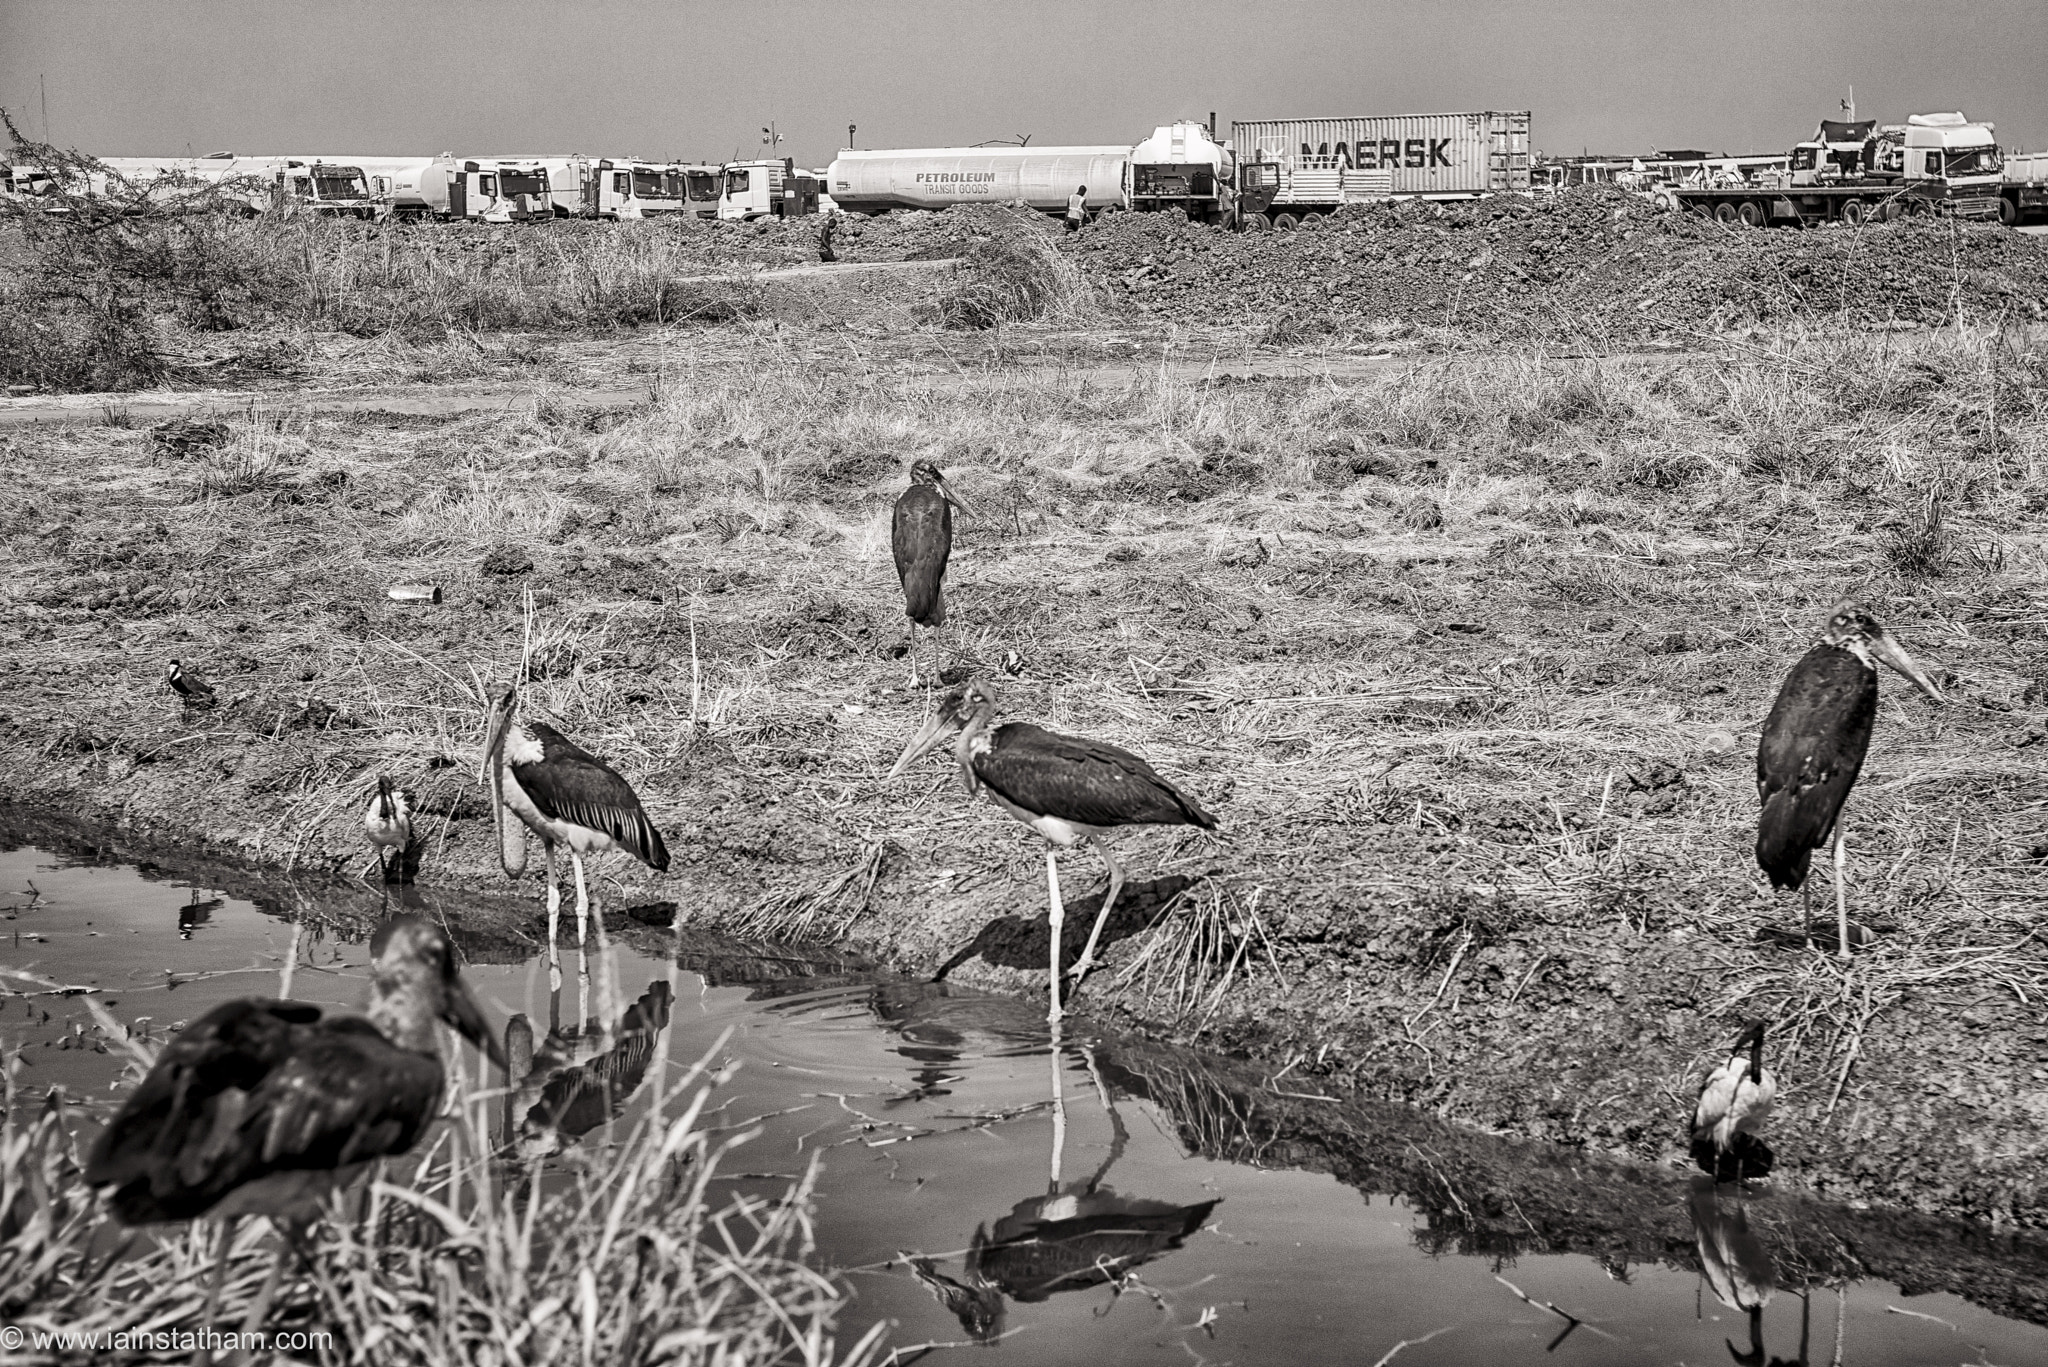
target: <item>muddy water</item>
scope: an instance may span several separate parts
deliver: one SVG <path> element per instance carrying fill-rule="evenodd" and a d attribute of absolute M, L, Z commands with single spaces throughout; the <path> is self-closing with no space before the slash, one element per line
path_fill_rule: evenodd
<path fill-rule="evenodd" d="M 512 1109 L 524 1145 L 599 1144 L 643 1096 L 662 1026 L 671 1066 L 695 1059 L 720 1041 L 742 1067 L 722 1093 L 722 1123 L 759 1126 L 734 1171 L 767 1190 L 821 1154 L 820 1251 L 857 1290 L 848 1325 L 888 1319 L 896 1346 L 932 1344 L 968 1363 L 985 1340 L 1009 1363 L 1375 1363 L 1404 1339 L 1399 1364 L 1815 1362 L 1853 1364 L 2048 1363 L 2048 1277 L 2043 1248 L 1969 1228 L 1822 1208 L 1784 1192 L 1750 1195 L 1482 1137 L 1394 1110 L 1344 1106 L 1231 1062 L 1075 1029 L 1054 1049 L 1037 1006 L 877 975 L 831 956 L 638 927 L 620 917 L 607 956 L 564 951 L 559 988 L 528 944 L 461 935 L 469 977 L 496 1022 L 524 1015 L 537 1036 L 536 1069 Z M 89 1125 L 118 1102 L 116 1058 L 100 1050 L 84 998 L 44 992 L 39 982 L 91 988 L 115 1015 L 161 1033 L 231 996 L 275 993 L 282 964 L 294 954 L 294 996 L 354 1006 L 366 987 L 362 931 L 383 901 L 378 890 L 275 888 L 251 902 L 154 868 L 20 845 L 0 855 L 0 1044 L 21 1049 L 30 1096 L 61 1087 Z M 607 1067 L 628 1102 L 619 1114 L 573 1084 Z M 408 893 L 423 915 L 447 910 Z"/>

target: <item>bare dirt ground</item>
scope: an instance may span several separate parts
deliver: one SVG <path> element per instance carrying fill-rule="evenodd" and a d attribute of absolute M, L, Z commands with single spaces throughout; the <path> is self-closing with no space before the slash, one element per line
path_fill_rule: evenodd
<path fill-rule="evenodd" d="M 1385 1098 L 1498 1131 L 1673 1162 L 1692 1088 L 1745 1014 L 1772 1018 L 1782 1180 L 1822 1194 L 2040 1227 L 2048 1105 L 2040 910 L 2048 890 L 2048 613 L 2040 516 L 2048 510 L 2048 359 L 2027 339 L 1964 327 L 1918 338 L 1811 328 L 1747 334 L 1685 357 L 1570 359 L 1531 349 L 1370 356 L 1136 321 L 977 335 L 867 325 L 857 316 L 826 327 L 768 321 L 646 330 L 616 340 L 482 335 L 415 346 L 322 337 L 276 405 L 158 434 L 138 402 L 106 422 L 9 428 L 0 529 L 12 569 L 0 607 L 0 798 L 67 809 L 226 854 L 351 877 L 365 865 L 358 815 L 379 772 L 413 786 L 429 818 L 428 881 L 503 891 L 475 764 L 484 690 L 525 672 L 530 702 L 630 775 L 677 853 L 667 878 L 612 863 L 611 907 L 673 899 L 709 926 L 849 942 L 913 970 L 930 970 L 993 915 L 1042 911 L 1042 847 L 937 763 L 892 786 L 881 779 L 927 702 L 908 682 L 886 517 L 912 458 L 935 458 L 986 515 L 962 527 L 949 580 L 951 677 L 996 676 L 1011 714 L 1137 748 L 1222 817 L 1218 837 L 1139 833 L 1121 841 L 1135 870 L 1199 877 L 1164 923 L 1116 945 L 1085 1009 L 1260 1061 L 1282 1090 Z M 1889 932 L 1851 965 L 1757 939 L 1798 916 L 1752 864 L 1754 739 L 1777 683 L 1837 596 L 1862 593 L 1951 692 L 1940 711 L 1890 680 L 1850 825 L 1856 916 Z M 215 680 L 223 706 L 186 712 L 161 682 L 174 656 Z M 396 411 L 386 398 L 521 393 L 455 413 Z M 400 606 L 384 592 L 398 582 L 440 583 L 440 606 Z M 1101 879 L 1083 853 L 1064 861 L 1070 902 Z M 971 964 L 982 981 L 1042 992 L 1032 974 Z"/>

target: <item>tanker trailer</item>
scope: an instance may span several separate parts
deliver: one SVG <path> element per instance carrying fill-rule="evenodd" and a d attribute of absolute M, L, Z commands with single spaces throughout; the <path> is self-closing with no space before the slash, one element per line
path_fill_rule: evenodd
<path fill-rule="evenodd" d="M 1157 128 L 1150 137 L 1134 146 L 1130 159 L 1129 207 L 1137 212 L 1181 208 L 1191 221 L 1234 226 L 1236 165 L 1230 145 L 1215 142 L 1213 113 L 1209 124 L 1185 120 Z"/>
<path fill-rule="evenodd" d="M 1064 215 L 1067 199 L 1081 184 L 1087 187 L 1086 203 L 1091 212 L 1128 205 L 1126 181 L 1132 147 L 1121 146 L 945 148 L 892 150 L 842 150 L 831 165 L 828 191 L 839 210 L 874 215 L 898 208 L 943 209 L 956 204 L 1008 204 L 1020 201 L 1047 214 Z"/>

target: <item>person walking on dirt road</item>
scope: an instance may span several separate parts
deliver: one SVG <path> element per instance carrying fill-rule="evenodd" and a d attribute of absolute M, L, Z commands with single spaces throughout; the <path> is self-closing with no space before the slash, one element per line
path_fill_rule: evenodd
<path fill-rule="evenodd" d="M 1068 197 L 1066 205 L 1066 227 L 1069 232 L 1078 231 L 1085 220 L 1087 187 L 1081 184 L 1074 194 Z"/>

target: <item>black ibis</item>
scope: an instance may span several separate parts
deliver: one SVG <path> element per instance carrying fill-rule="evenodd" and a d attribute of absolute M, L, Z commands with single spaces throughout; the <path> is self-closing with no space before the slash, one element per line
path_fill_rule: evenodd
<path fill-rule="evenodd" d="M 1807 881 L 1812 853 L 1832 841 L 1838 918 L 1838 955 L 1846 960 L 1851 954 L 1846 892 L 1846 852 L 1842 808 L 1864 762 L 1878 703 L 1877 665 L 1880 661 L 1899 672 L 1937 704 L 1946 701 L 1937 685 L 1859 601 L 1843 601 L 1832 610 L 1820 640 L 1792 667 L 1764 725 L 1757 757 L 1757 782 L 1761 805 L 1755 856 L 1777 890 L 1801 889 L 1807 912 L 1807 934 L 1811 936 L 1811 894 Z"/>
<path fill-rule="evenodd" d="M 214 705 L 216 699 L 215 690 L 204 678 L 182 665 L 180 661 L 173 659 L 170 664 L 166 679 L 169 686 L 181 699 L 186 707 L 202 707 Z"/>
<path fill-rule="evenodd" d="M 1102 855 L 1109 870 L 1109 887 L 1074 972 L 1077 986 L 1093 965 L 1096 945 L 1124 882 L 1124 871 L 1106 837 L 1110 829 L 1132 825 L 1187 825 L 1214 831 L 1218 821 L 1136 755 L 1111 744 L 1063 735 L 1022 721 L 993 726 L 999 702 L 992 684 L 976 678 L 962 695 L 951 696 L 922 725 L 890 772 L 893 779 L 958 729 L 956 755 L 969 797 L 984 786 L 1002 808 L 1048 841 L 1046 852 L 1050 927 L 1050 1021 L 1061 1020 L 1060 981 L 1063 967 L 1060 945 L 1064 914 L 1055 850 L 1088 839 Z"/>
<path fill-rule="evenodd" d="M 409 873 L 408 861 L 412 839 L 412 801 L 409 793 L 394 786 L 389 776 L 379 776 L 377 789 L 364 816 L 365 835 L 377 852 L 382 882 L 388 883 L 406 881 Z M 390 857 L 396 851 L 396 863 Z"/>
<path fill-rule="evenodd" d="M 1773 1106 L 1778 1084 L 1762 1061 L 1765 1022 L 1755 1019 L 1744 1026 L 1723 1062 L 1707 1077 L 1699 1094 L 1689 1127 L 1691 1156 L 1703 1171 L 1720 1181 L 1767 1176 L 1775 1159 L 1760 1135 Z"/>
<path fill-rule="evenodd" d="M 503 1066 L 503 1056 L 456 965 L 453 947 L 442 929 L 409 915 L 384 921 L 372 938 L 372 989 L 365 1017 L 330 1016 L 319 1006 L 287 1000 L 247 998 L 222 1003 L 176 1036 L 98 1139 L 90 1156 L 85 1180 L 110 1192 L 110 1208 L 128 1225 L 218 1216 L 229 1220 L 212 1296 L 217 1297 L 236 1218 L 262 1214 L 288 1232 L 311 1222 L 330 1189 L 345 1184 L 373 1160 L 404 1153 L 416 1143 L 442 1105 L 446 1078 L 436 1039 L 437 1022 L 446 1022 Z M 283 1249 L 250 1319 L 258 1324 L 283 1270 Z"/>
<path fill-rule="evenodd" d="M 582 856 L 616 848 L 625 850 L 658 872 L 668 869 L 670 854 L 629 783 L 607 763 L 586 751 L 545 723 L 517 719 L 518 689 L 508 688 L 494 703 L 489 717 L 483 765 L 500 834 L 501 864 L 509 877 L 518 878 L 525 869 L 526 847 L 523 835 L 505 820 L 508 810 L 542 841 L 546 861 L 548 933 L 551 947 L 557 935 L 560 904 L 555 868 L 556 846 L 568 847 L 576 885 L 578 944 L 584 940 L 590 905 Z"/>
<path fill-rule="evenodd" d="M 948 484 L 938 466 L 930 460 L 920 459 L 910 469 L 911 484 L 895 502 L 892 523 L 892 554 L 905 596 L 906 612 L 911 624 L 911 686 L 917 685 L 916 627 L 925 626 L 934 632 L 933 681 L 942 678 L 941 649 L 938 634 L 945 621 L 943 582 L 952 544 L 952 512 L 957 507 L 964 515 L 973 516 L 973 509 Z"/>

